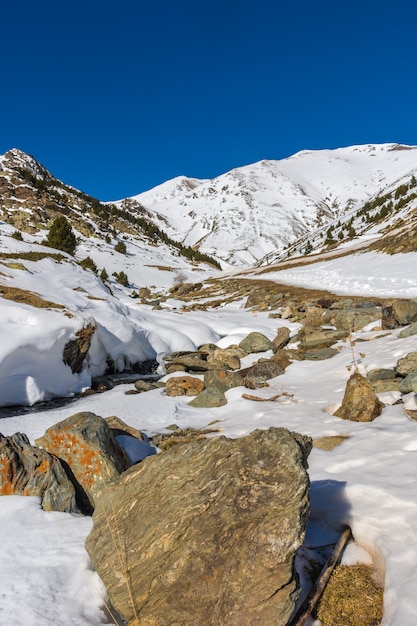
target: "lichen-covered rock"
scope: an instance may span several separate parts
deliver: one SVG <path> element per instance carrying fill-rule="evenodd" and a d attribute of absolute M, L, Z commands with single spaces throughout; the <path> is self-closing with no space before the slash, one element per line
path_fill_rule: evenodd
<path fill-rule="evenodd" d="M 235 387 L 242 385 L 243 383 L 242 377 L 239 372 L 233 372 L 225 370 L 212 370 L 204 373 L 204 383 L 206 388 L 215 388 L 223 392 Z"/>
<path fill-rule="evenodd" d="M 259 332 L 252 332 L 238 344 L 243 350 L 249 354 L 254 353 L 264 352 L 273 349 L 273 345 L 271 341 L 266 336 Z"/>
<path fill-rule="evenodd" d="M 309 483 L 305 460 L 311 448 L 311 440 L 283 429 L 272 428 L 267 431 L 257 431 L 240 439 L 228 439 L 222 436 L 194 443 L 174 446 L 162 454 L 151 457 L 126 472 L 98 496 L 92 531 L 87 539 L 86 547 L 94 565 L 107 588 L 113 605 L 131 625 L 162 626 L 199 626 L 286 625 L 291 615 L 299 592 L 293 557 L 303 540 L 309 508 Z"/>
<path fill-rule="evenodd" d="M 94 508 L 95 496 L 103 485 L 119 477 L 120 473 L 130 467 L 131 463 L 125 452 L 116 439 L 109 426 L 104 419 L 90 412 L 80 412 L 56 424 L 48 429 L 44 435 L 35 441 L 36 445 L 40 446 L 66 463 L 74 476 L 77 484 L 81 487 L 81 491 L 76 495 L 87 497 L 88 501 L 83 503 L 86 512 Z"/>
<path fill-rule="evenodd" d="M 334 415 L 344 419 L 360 422 L 365 422 L 372 421 L 381 414 L 384 404 L 378 398 L 370 383 L 360 374 L 356 372 L 348 380 L 342 404 L 336 411 Z"/>
<path fill-rule="evenodd" d="M 173 376 L 166 381 L 166 392 L 168 396 L 197 396 L 204 388 L 204 382 L 198 378 L 190 376 Z"/>
<path fill-rule="evenodd" d="M 39 496 L 42 508 L 47 511 L 75 512 L 78 510 L 74 486 L 67 476 L 59 460 L 44 450 L 31 446 L 26 434 L 16 433 L 6 438 L 0 434 L 0 495 L 14 495 Z"/>

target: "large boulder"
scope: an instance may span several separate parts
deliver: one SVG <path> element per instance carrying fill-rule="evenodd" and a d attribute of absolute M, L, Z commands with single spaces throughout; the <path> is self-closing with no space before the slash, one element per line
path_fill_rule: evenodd
<path fill-rule="evenodd" d="M 271 428 L 234 440 L 223 436 L 188 444 L 177 445 L 125 472 L 116 483 L 109 484 L 98 496 L 93 519 L 93 528 L 86 542 L 86 547 L 94 565 L 107 588 L 112 604 L 132 626 L 173 626 L 201 626 L 286 625 L 291 615 L 299 592 L 294 566 L 295 553 L 303 540 L 309 509 L 309 481 L 305 462 L 311 447 L 311 439 L 280 428 Z"/>
<path fill-rule="evenodd" d="M 26 435 L 21 433 L 16 433 L 8 437 L 0 435 L 0 495 L 15 495 L 40 496 L 42 509 L 49 511 L 77 512 L 77 507 L 75 489 L 58 459 L 47 452 L 31 445 Z"/>
<path fill-rule="evenodd" d="M 334 414 L 343 419 L 360 422 L 365 422 L 372 421 L 381 414 L 384 404 L 378 398 L 371 384 L 360 374 L 355 371 L 349 379 L 347 383 L 343 400 L 341 405 Z"/>
<path fill-rule="evenodd" d="M 35 441 L 36 444 L 62 460 L 69 469 L 75 479 L 74 483 L 78 489 L 77 496 L 82 499 L 84 512 L 90 512 L 94 508 L 95 496 L 105 483 L 115 480 L 125 470 L 131 466 L 131 462 L 123 449 L 116 439 L 110 427 L 104 419 L 90 412 L 80 412 L 56 424 L 48 429 L 44 435 Z"/>

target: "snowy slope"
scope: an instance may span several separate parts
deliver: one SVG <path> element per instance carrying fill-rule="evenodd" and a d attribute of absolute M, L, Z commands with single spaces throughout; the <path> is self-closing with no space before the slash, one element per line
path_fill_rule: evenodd
<path fill-rule="evenodd" d="M 166 231 L 174 238 L 234 265 L 250 265 L 268 253 L 283 247 L 344 214 L 362 206 L 365 202 L 388 187 L 408 181 L 417 170 L 417 147 L 384 144 L 357 146 L 333 150 L 303 151 L 281 161 L 264 161 L 232 170 L 210 181 L 189 180 L 190 190 L 183 178 L 174 180 L 147 192 L 135 196 L 134 200 L 146 207 Z"/>

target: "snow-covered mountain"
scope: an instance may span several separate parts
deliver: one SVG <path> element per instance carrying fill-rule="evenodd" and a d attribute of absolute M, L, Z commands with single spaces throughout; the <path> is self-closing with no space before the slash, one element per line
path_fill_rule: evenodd
<path fill-rule="evenodd" d="M 347 223 L 365 204 L 389 190 L 393 191 L 403 184 L 409 184 L 413 174 L 417 174 L 417 147 L 394 144 L 356 146 L 333 150 L 303 151 L 280 161 L 263 161 L 233 170 L 211 180 L 176 178 L 130 199 L 138 207 L 145 207 L 155 222 L 173 238 L 233 265 L 252 265 L 267 254 L 281 251 L 298 240 L 302 241 L 318 231 L 323 235 L 326 227 L 339 221 Z M 324 243 L 325 237 L 320 237 L 316 244 Z"/>

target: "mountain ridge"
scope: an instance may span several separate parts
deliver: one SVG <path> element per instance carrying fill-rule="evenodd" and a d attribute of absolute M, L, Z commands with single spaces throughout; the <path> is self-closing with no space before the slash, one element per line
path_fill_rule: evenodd
<path fill-rule="evenodd" d="M 249 267 L 341 244 L 345 245 L 358 236 L 370 241 L 382 239 L 397 225 L 401 229 L 414 228 L 417 203 L 414 192 L 417 169 L 417 147 L 388 143 L 359 145 L 331 150 L 304 150 L 282 160 L 264 160 L 231 170 L 213 179 L 198 179 L 179 176 L 143 193 L 111 203 L 104 203 L 58 180 L 33 157 L 17 149 L 10 150 L 0 157 L 0 218 L 21 230 L 32 234 L 46 228 L 57 213 L 63 213 L 83 237 L 132 237 L 152 246 L 166 244 L 192 259 L 220 261 L 224 269 L 235 266 Z"/>

